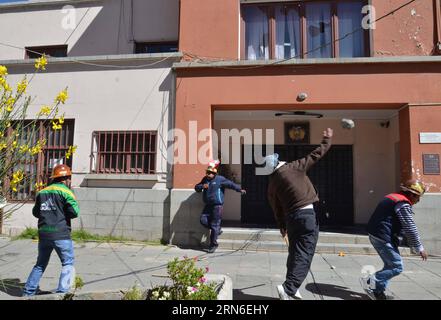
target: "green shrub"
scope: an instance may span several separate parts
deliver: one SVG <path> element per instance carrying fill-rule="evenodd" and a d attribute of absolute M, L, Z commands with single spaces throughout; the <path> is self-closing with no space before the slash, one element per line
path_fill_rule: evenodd
<path fill-rule="evenodd" d="M 148 294 L 147 299 L 154 300 L 216 300 L 217 298 L 216 283 L 207 283 L 205 276 L 205 274 L 209 269 L 198 268 L 196 265 L 197 258 L 193 258 L 184 257 L 183 261 L 176 258 L 168 263 L 167 268 L 168 274 L 173 283 L 171 286 L 159 286 L 151 289 Z"/>

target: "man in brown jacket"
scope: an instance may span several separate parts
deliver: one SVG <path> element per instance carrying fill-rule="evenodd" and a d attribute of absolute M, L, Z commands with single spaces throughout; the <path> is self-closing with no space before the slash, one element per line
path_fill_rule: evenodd
<path fill-rule="evenodd" d="M 318 239 L 319 229 L 313 204 L 319 200 L 316 190 L 307 175 L 307 171 L 326 154 L 330 148 L 333 129 L 327 128 L 323 133 L 323 138 L 321 145 L 304 158 L 288 163 L 280 161 L 277 154 L 270 155 L 265 158 L 266 165 L 272 172 L 269 177 L 268 198 L 283 237 L 288 236 L 289 242 L 289 252 L 287 262 L 287 272 L 285 282 L 277 287 L 280 298 L 284 300 L 302 299 L 299 289 L 309 271 Z"/>

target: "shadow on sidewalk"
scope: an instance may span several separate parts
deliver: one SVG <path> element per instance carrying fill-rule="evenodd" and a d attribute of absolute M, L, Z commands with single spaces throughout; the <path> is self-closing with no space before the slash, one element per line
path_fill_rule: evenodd
<path fill-rule="evenodd" d="M 19 279 L 0 279 L 0 291 L 5 293 L 11 296 L 17 297 L 21 297 L 25 283 L 21 283 Z"/>
<path fill-rule="evenodd" d="M 339 298 L 343 300 L 370 300 L 366 294 L 353 291 L 349 290 L 349 288 L 341 286 L 331 284 L 317 283 L 310 283 L 305 286 L 305 289 L 309 291 L 314 294 L 319 295 Z"/>
<path fill-rule="evenodd" d="M 23 291 L 25 284 L 25 283 L 20 282 L 20 279 L 16 278 L 14 279 L 0 279 L 0 292 L 4 292 L 8 295 L 15 297 L 22 297 Z M 51 294 L 54 292 L 49 291 L 45 291 L 41 290 L 38 287 L 36 295 L 42 295 Z"/>
<path fill-rule="evenodd" d="M 256 295 L 248 294 L 243 292 L 243 290 L 239 289 L 233 289 L 233 300 L 279 300 L 272 297 Z"/>

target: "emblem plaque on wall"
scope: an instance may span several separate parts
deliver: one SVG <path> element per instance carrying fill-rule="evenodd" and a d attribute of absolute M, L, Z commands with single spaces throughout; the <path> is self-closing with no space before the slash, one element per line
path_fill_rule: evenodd
<path fill-rule="evenodd" d="M 285 143 L 288 144 L 309 144 L 310 142 L 310 133 L 309 122 L 286 122 L 285 125 Z"/>

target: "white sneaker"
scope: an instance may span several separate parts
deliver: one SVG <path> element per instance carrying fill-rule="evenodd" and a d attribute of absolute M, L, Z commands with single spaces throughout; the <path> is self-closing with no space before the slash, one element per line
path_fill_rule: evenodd
<path fill-rule="evenodd" d="M 283 285 L 279 285 L 278 284 L 277 289 L 279 296 L 280 300 L 301 300 L 302 298 L 301 294 L 300 293 L 298 289 L 293 297 L 291 296 L 286 293 L 284 289 Z"/>
<path fill-rule="evenodd" d="M 360 281 L 361 286 L 365 292 L 368 297 L 372 300 L 376 300 L 376 298 L 371 287 L 372 278 L 369 276 L 363 276 L 365 277 L 360 277 L 359 281 Z"/>

